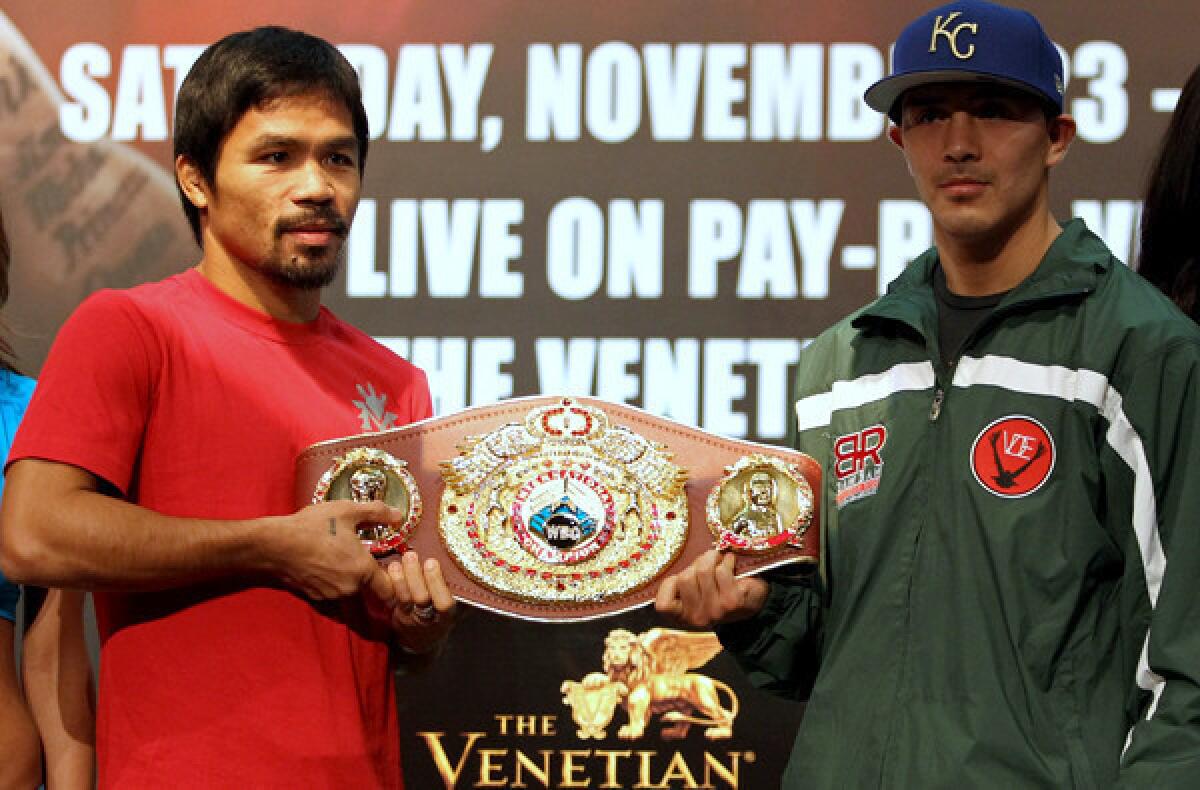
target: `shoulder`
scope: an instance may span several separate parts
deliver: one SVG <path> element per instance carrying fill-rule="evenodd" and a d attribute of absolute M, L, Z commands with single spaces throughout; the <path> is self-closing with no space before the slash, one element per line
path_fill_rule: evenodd
<path fill-rule="evenodd" d="M 1095 295 L 1099 310 L 1107 318 L 1116 334 L 1126 342 L 1136 344 L 1136 352 L 1151 354 L 1157 349 L 1165 350 L 1169 347 L 1200 347 L 1200 327 L 1156 287 L 1136 272 L 1114 259 L 1102 278 Z"/>
<path fill-rule="evenodd" d="M 194 332 L 190 317 L 194 315 L 182 290 L 172 283 L 175 277 L 164 281 L 122 290 L 103 289 L 87 297 L 70 315 L 57 334 L 41 375 L 47 386 L 61 387 L 65 381 L 72 387 L 78 386 L 82 370 L 92 371 L 83 378 L 98 376 L 100 371 L 125 372 L 155 369 L 183 332 Z"/>
<path fill-rule="evenodd" d="M 857 323 L 858 319 L 878 303 L 877 299 L 842 318 L 822 331 L 818 335 L 805 345 L 801 358 L 809 361 L 805 364 L 813 364 L 817 359 L 830 364 L 840 353 L 851 348 L 858 338 L 863 335 L 863 331 Z"/>
<path fill-rule="evenodd" d="M 814 342 L 829 343 L 843 341 L 861 334 L 858 319 L 871 310 L 882 301 L 883 297 L 874 300 L 843 317 L 820 333 Z"/>
<path fill-rule="evenodd" d="M 0 466 L 6 460 L 18 426 L 24 417 L 32 397 L 34 386 L 33 380 L 9 370 L 0 370 Z M 0 475 L 0 488 L 3 488 L 3 479 Z"/>
<path fill-rule="evenodd" d="M 35 380 L 9 370 L 0 370 L 0 418 L 15 423 L 25 411 L 32 397 L 35 386 Z"/>
<path fill-rule="evenodd" d="M 1111 387 L 1122 396 L 1127 414 L 1141 413 L 1141 420 L 1154 419 L 1162 404 L 1161 398 L 1175 393 L 1182 397 L 1190 388 L 1189 382 L 1200 379 L 1200 327 L 1146 279 L 1114 258 L 1100 276 L 1095 291 L 1090 294 L 1080 315 L 1083 322 L 1078 335 L 1085 366 L 1103 374 Z"/>
<path fill-rule="evenodd" d="M 31 378 L 10 370 L 0 369 L 0 402 L 11 402 L 26 403 L 32 395 L 36 382 Z"/>
<path fill-rule="evenodd" d="M 1113 328 L 1140 331 L 1161 331 L 1171 334 L 1200 337 L 1196 324 L 1181 311 L 1155 286 L 1115 256 L 1101 239 L 1090 230 L 1082 220 L 1075 219 L 1064 226 L 1061 245 L 1057 244 L 1059 261 L 1054 271 L 1064 282 L 1094 284 L 1088 299 L 1093 311 L 1105 317 Z"/>
<path fill-rule="evenodd" d="M 67 323 L 83 321 L 92 322 L 119 319 L 145 324 L 160 324 L 179 316 L 186 300 L 178 276 L 161 281 L 140 285 L 127 289 L 103 289 L 88 296 L 75 310 Z"/>
<path fill-rule="evenodd" d="M 1077 317 L 1084 322 L 1081 331 L 1085 334 L 1088 356 L 1099 364 L 1110 364 L 1119 369 L 1140 368 L 1144 362 L 1181 349 L 1186 355 L 1200 349 L 1200 328 L 1154 285 L 1114 256 L 1102 240 L 1088 229 L 1080 219 L 1066 223 L 1059 241 L 1054 245 L 1053 266 L 1048 277 L 1063 283 L 1063 287 L 1077 287 L 1086 292 Z"/>
<path fill-rule="evenodd" d="M 138 348 L 145 348 L 154 344 L 153 322 L 146 313 L 130 296 L 128 291 L 103 290 L 90 295 L 72 312 L 56 335 L 47 364 L 52 366 L 60 358 L 66 359 L 68 367 L 78 366 L 90 360 L 97 361 L 102 358 L 109 358 L 114 354 L 127 355 Z"/>

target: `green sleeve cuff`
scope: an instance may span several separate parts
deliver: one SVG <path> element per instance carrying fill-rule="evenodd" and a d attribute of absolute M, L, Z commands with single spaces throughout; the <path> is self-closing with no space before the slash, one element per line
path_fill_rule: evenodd
<path fill-rule="evenodd" d="M 774 631 L 791 607 L 795 592 L 791 585 L 787 585 L 777 582 L 770 582 L 768 594 L 763 607 L 758 614 L 751 618 L 717 626 L 715 632 L 723 647 L 732 653 L 748 656 L 758 653 L 772 641 Z"/>

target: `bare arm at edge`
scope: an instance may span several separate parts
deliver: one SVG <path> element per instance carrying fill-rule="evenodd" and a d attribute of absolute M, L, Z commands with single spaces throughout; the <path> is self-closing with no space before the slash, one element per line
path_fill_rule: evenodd
<path fill-rule="evenodd" d="M 397 522 L 402 513 L 382 503 L 328 502 L 310 506 L 292 515 L 228 521 L 169 517 L 103 493 L 100 479 L 78 467 L 44 460 L 21 459 L 9 467 L 0 509 L 0 564 L 9 580 L 49 587 L 97 590 L 155 590 L 236 575 L 263 575 L 272 577 L 312 599 L 341 598 L 369 588 L 389 610 L 397 598 L 391 580 L 358 539 L 356 528 L 360 522 Z"/>
<path fill-rule="evenodd" d="M 89 790 L 95 785 L 95 720 L 92 675 L 83 629 L 83 607 L 85 593 L 75 590 L 50 589 L 33 623 L 25 635 L 22 656 L 22 676 L 26 698 L 41 740 L 45 766 L 46 785 L 57 790 Z"/>
<path fill-rule="evenodd" d="M 14 659 L 14 623 L 0 617 L 0 787 L 36 787 L 40 780 L 42 768 L 40 748 L 36 727 L 21 690 Z"/>

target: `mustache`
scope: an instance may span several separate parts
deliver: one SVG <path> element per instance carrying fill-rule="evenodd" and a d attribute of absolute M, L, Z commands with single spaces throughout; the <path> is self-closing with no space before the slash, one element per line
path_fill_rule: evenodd
<path fill-rule="evenodd" d="M 976 181 L 984 183 L 989 183 L 993 180 L 990 173 L 972 168 L 953 167 L 945 169 L 938 174 L 937 183 L 942 184 L 950 182 L 963 180 Z"/>
<path fill-rule="evenodd" d="M 288 232 L 299 230 L 308 230 L 317 229 L 331 232 L 343 238 L 347 235 L 349 227 L 347 220 L 334 208 L 326 206 L 314 208 L 301 214 L 294 215 L 280 218 L 275 224 L 275 235 L 279 237 Z"/>

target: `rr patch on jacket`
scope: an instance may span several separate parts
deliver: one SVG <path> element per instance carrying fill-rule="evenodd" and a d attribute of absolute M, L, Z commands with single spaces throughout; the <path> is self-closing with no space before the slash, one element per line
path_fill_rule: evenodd
<path fill-rule="evenodd" d="M 834 469 L 837 478 L 836 505 L 839 510 L 849 504 L 877 493 L 881 481 L 884 464 L 881 453 L 887 439 L 887 429 L 878 424 L 853 433 L 845 434 L 836 438 L 833 443 Z"/>
<path fill-rule="evenodd" d="M 1010 415 L 993 421 L 980 432 L 973 444 L 971 455 L 971 467 L 975 478 L 985 489 L 998 496 L 1006 498 L 1024 497 L 1037 491 L 1049 478 L 1055 464 L 1055 446 L 1049 431 L 1038 421 L 1028 416 Z"/>

